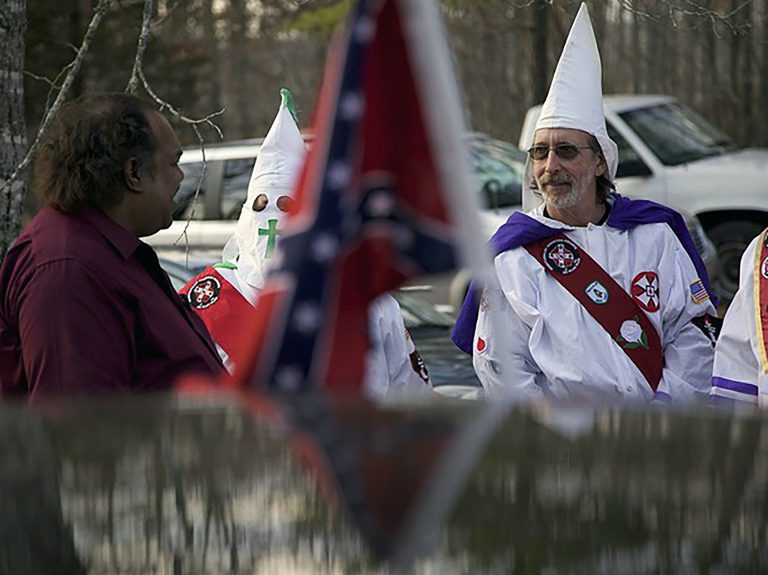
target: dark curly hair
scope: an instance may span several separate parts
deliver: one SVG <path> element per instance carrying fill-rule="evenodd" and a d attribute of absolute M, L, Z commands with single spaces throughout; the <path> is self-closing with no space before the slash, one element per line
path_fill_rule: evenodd
<path fill-rule="evenodd" d="M 45 203 L 65 213 L 70 213 L 84 206 L 108 209 L 120 203 L 126 190 L 124 164 L 131 158 L 136 158 L 140 167 L 154 171 L 153 156 L 159 144 L 148 120 L 147 112 L 155 110 L 151 104 L 134 95 L 122 93 L 87 95 L 65 104 L 46 135 L 36 155 L 34 183 L 35 192 Z"/>

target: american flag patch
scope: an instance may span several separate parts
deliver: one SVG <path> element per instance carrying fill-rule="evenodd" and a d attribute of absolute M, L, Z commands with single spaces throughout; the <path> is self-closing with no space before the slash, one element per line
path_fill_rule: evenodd
<path fill-rule="evenodd" d="M 709 299 L 709 295 L 701 279 L 697 278 L 697 279 L 689 284 L 690 291 L 693 302 L 699 304 Z"/>

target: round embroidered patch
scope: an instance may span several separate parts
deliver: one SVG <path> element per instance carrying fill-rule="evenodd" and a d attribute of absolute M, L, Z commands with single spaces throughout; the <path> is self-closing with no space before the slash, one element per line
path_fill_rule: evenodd
<path fill-rule="evenodd" d="M 543 250 L 543 259 L 548 269 L 559 273 L 565 275 L 569 274 L 576 270 L 580 263 L 580 254 L 579 249 L 574 243 L 567 239 L 557 239 L 548 243 Z"/>
<path fill-rule="evenodd" d="M 196 309 L 201 310 L 209 307 L 218 301 L 221 288 L 221 284 L 218 278 L 214 276 L 205 276 L 196 281 L 192 286 L 188 292 L 188 298 L 191 306 Z"/>
<path fill-rule="evenodd" d="M 638 305 L 642 309 L 648 312 L 654 312 L 658 311 L 660 306 L 659 289 L 659 285 L 657 273 L 649 271 L 643 271 L 636 275 L 632 282 L 630 291 L 633 299 Z"/>
<path fill-rule="evenodd" d="M 764 278 L 768 279 L 768 257 L 766 257 L 763 261 L 761 265 L 761 273 Z"/>

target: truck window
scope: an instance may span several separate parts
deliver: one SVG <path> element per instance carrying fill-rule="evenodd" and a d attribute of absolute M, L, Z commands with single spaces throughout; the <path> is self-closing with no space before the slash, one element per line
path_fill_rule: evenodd
<path fill-rule="evenodd" d="M 665 103 L 620 113 L 619 115 L 660 160 L 664 165 L 677 165 L 724 153 L 735 148 L 730 139 L 692 110 L 678 103 Z"/>
<path fill-rule="evenodd" d="M 226 160 L 222 182 L 221 195 L 221 213 L 223 219 L 238 219 L 239 217 L 242 205 L 246 198 L 248 186 L 255 162 L 255 157 L 251 158 Z"/>
<path fill-rule="evenodd" d="M 617 130 L 607 121 L 607 129 L 609 137 L 616 143 L 618 150 L 618 157 L 619 161 L 616 176 L 617 178 L 626 177 L 651 175 L 651 171 L 635 150 Z"/>

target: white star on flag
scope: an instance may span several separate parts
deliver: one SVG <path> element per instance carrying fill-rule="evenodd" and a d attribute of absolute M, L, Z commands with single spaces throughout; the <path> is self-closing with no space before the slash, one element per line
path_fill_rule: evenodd
<path fill-rule="evenodd" d="M 325 262 L 331 259 L 337 253 L 338 242 L 334 237 L 329 234 L 319 234 L 312 245 L 312 253 L 316 261 L 321 262 Z"/>
<path fill-rule="evenodd" d="M 336 190 L 344 188 L 349 184 L 351 177 L 351 171 L 348 165 L 344 162 L 339 162 L 334 163 L 328 170 L 327 181 L 331 188 Z"/>
<path fill-rule="evenodd" d="M 316 331 L 320 323 L 321 312 L 318 306 L 311 303 L 304 303 L 297 308 L 293 317 L 293 326 L 299 331 L 306 334 Z"/>
<path fill-rule="evenodd" d="M 390 193 L 382 191 L 374 194 L 371 198 L 368 204 L 368 210 L 369 214 L 375 217 L 383 217 L 388 216 L 392 213 L 394 206 L 394 201 Z"/>
<path fill-rule="evenodd" d="M 374 37 L 376 26 L 372 18 L 368 17 L 361 17 L 354 29 L 354 36 L 357 41 L 361 43 L 368 43 Z"/>
<path fill-rule="evenodd" d="M 340 105 L 340 112 L 342 117 L 346 120 L 352 120 L 358 118 L 362 113 L 364 106 L 364 101 L 360 94 L 355 92 L 349 92 L 343 96 Z"/>
<path fill-rule="evenodd" d="M 279 388 L 283 390 L 290 391 L 297 390 L 303 379 L 303 375 L 300 369 L 294 366 L 286 366 L 281 368 L 276 372 L 275 377 L 276 382 Z"/>

